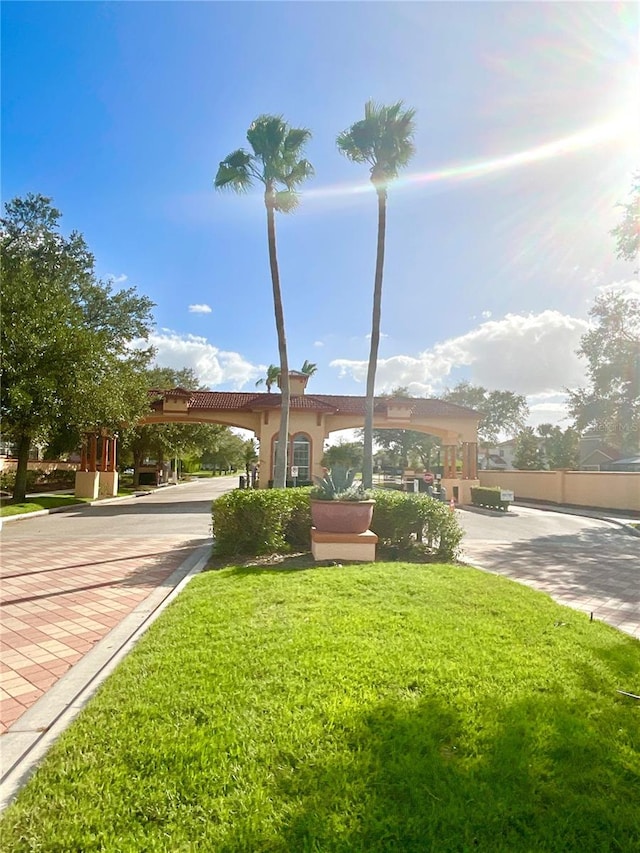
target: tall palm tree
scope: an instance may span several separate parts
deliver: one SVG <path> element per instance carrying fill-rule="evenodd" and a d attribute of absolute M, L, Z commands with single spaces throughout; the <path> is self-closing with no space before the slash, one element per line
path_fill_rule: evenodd
<path fill-rule="evenodd" d="M 415 151 L 413 142 L 415 109 L 404 109 L 403 101 L 387 106 L 368 101 L 365 105 L 365 117 L 340 134 L 337 139 L 338 150 L 354 163 L 368 164 L 370 168 L 370 178 L 377 193 L 378 209 L 378 227 L 370 351 L 367 376 L 364 433 L 363 482 L 365 488 L 371 488 L 373 480 L 373 425 L 375 380 L 380 334 L 381 301 L 385 246 L 387 191 L 388 183 L 397 177 L 399 170 L 408 164 Z"/>
<path fill-rule="evenodd" d="M 275 212 L 290 213 L 298 204 L 297 189 L 302 182 L 313 174 L 313 166 L 301 156 L 311 134 L 308 129 L 290 127 L 281 116 L 261 115 L 250 125 L 246 136 L 251 150 L 237 149 L 221 162 L 214 183 L 216 189 L 229 189 L 239 193 L 247 192 L 257 182 L 263 185 L 267 220 L 268 246 L 280 364 L 281 390 L 281 415 L 274 476 L 274 487 L 286 487 L 290 389 L 286 337 L 276 245 Z"/>
<path fill-rule="evenodd" d="M 259 379 L 255 382 L 256 387 L 266 384 L 267 392 L 271 393 L 272 386 L 277 383 L 280 376 L 280 369 L 277 365 L 271 364 L 267 367 L 266 376 Z"/>
<path fill-rule="evenodd" d="M 311 363 L 309 360 L 305 359 L 300 372 L 304 374 L 309 377 L 313 376 L 317 371 L 317 363 Z"/>

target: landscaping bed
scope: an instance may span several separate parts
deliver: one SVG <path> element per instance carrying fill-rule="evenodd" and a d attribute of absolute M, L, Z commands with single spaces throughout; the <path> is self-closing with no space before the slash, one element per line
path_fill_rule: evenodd
<path fill-rule="evenodd" d="M 639 691 L 640 643 L 511 581 L 466 567 L 437 564 L 384 563 L 310 568 L 308 558 L 228 567 L 196 577 L 151 629 L 58 743 L 2 821 L 2 848 L 13 851 L 346 851 L 566 851 L 639 849 L 640 841 L 640 705 L 616 690 Z"/>

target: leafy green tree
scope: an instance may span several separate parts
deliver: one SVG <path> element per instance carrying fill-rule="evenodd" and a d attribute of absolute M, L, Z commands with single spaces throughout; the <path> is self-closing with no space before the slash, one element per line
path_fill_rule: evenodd
<path fill-rule="evenodd" d="M 247 488 L 251 485 L 251 468 L 259 459 L 257 443 L 254 438 L 248 438 L 243 444 L 242 456 L 245 472 Z"/>
<path fill-rule="evenodd" d="M 305 359 L 300 372 L 310 377 L 316 374 L 318 368 L 316 363 L 313 363 L 306 359 Z"/>
<path fill-rule="evenodd" d="M 288 434 L 290 399 L 289 371 L 284 317 L 277 252 L 275 220 L 275 212 L 289 213 L 298 205 L 297 188 L 313 174 L 313 166 L 301 155 L 311 135 L 309 130 L 302 128 L 291 128 L 281 116 L 261 115 L 251 125 L 246 135 L 251 151 L 239 148 L 220 163 L 214 182 L 216 190 L 229 189 L 242 194 L 257 182 L 264 186 L 264 200 L 267 216 L 268 246 L 280 364 L 282 406 L 274 476 L 274 487 L 286 488 Z"/>
<path fill-rule="evenodd" d="M 516 438 L 514 461 L 515 468 L 522 470 L 541 470 L 545 468 L 543 457 L 540 446 L 540 439 L 536 436 L 532 427 L 525 427 Z"/>
<path fill-rule="evenodd" d="M 391 464 L 397 467 L 430 468 L 435 464 L 435 455 L 440 449 L 440 440 L 436 437 L 419 431 L 398 429 L 375 429 L 373 433 L 376 446 L 385 451 L 386 464 Z M 400 386 L 395 388 L 388 394 L 382 396 L 388 398 L 406 398 L 412 396 L 407 387 Z"/>
<path fill-rule="evenodd" d="M 214 449 L 229 430 L 224 426 L 216 424 L 197 423 L 191 424 L 165 423 L 163 424 L 135 424 L 124 430 L 122 435 L 120 459 L 123 465 L 131 458 L 134 468 L 134 486 L 138 485 L 140 468 L 146 458 L 152 458 L 161 463 L 168 458 L 184 458 L 188 456 L 202 456 L 208 449 Z M 162 391 L 179 387 L 190 390 L 202 390 L 194 371 L 189 368 L 177 369 L 156 366 L 145 371 L 145 386 L 147 393 L 147 410 L 150 402 L 148 392 L 153 390 Z"/>
<path fill-rule="evenodd" d="M 560 427 L 546 423 L 538 426 L 538 434 L 543 438 L 543 453 L 549 468 L 553 470 L 565 468 L 574 469 L 578 468 L 579 454 L 579 433 L 570 426 L 563 431 Z"/>
<path fill-rule="evenodd" d="M 629 201 L 619 205 L 622 209 L 622 216 L 620 222 L 611 232 L 616 241 L 617 249 L 617 257 L 632 262 L 636 261 L 640 255 L 640 171 L 634 177 L 634 179 Z"/>
<path fill-rule="evenodd" d="M 45 443 L 66 434 L 65 442 L 77 441 L 82 432 L 102 427 L 117 429 L 122 422 L 135 420 L 148 404 L 141 375 L 152 354 L 151 349 L 132 349 L 133 340 L 149 338 L 153 302 L 130 289 L 113 292 L 111 284 L 99 282 L 94 272 L 94 259 L 81 235 L 75 231 L 65 237 L 60 230 L 60 213 L 46 196 L 32 193 L 23 198 L 16 198 L 5 205 L 5 215 L 0 221 L 0 246 L 2 269 L 3 324 L 0 333 L 1 377 L 0 408 L 5 436 L 16 443 L 18 454 L 14 502 L 24 501 L 29 447 L 34 442 Z"/>
<path fill-rule="evenodd" d="M 231 468 L 241 468 L 244 464 L 244 456 L 246 449 L 246 442 L 238 435 L 225 427 L 220 432 L 214 444 L 209 446 L 202 456 L 202 463 L 213 466 L 218 469 L 227 470 Z"/>
<path fill-rule="evenodd" d="M 358 471 L 361 470 L 363 455 L 363 447 L 362 442 L 356 441 L 350 442 L 342 441 L 337 444 L 327 447 L 324 452 L 321 463 L 324 467 L 331 468 L 335 466 L 341 466 Z"/>
<path fill-rule="evenodd" d="M 496 444 L 501 434 L 514 434 L 524 429 L 529 410 L 525 397 L 510 391 L 494 390 L 490 391 L 481 386 L 475 386 L 464 380 L 451 389 L 446 389 L 441 398 L 447 401 L 474 409 L 484 415 L 478 426 L 478 441 L 488 455 L 490 447 Z"/>
<path fill-rule="evenodd" d="M 591 429 L 603 435 L 609 443 L 624 452 L 635 453 L 640 449 L 640 299 L 619 291 L 609 291 L 597 297 L 589 313 L 594 325 L 582 336 L 578 354 L 587 360 L 588 387 L 569 391 L 569 409 L 578 430 Z"/>
<path fill-rule="evenodd" d="M 439 439 L 434 436 L 417 431 L 411 430 L 385 429 L 374 429 L 374 439 L 377 446 L 388 452 L 396 465 L 403 467 L 432 468 L 434 457 L 440 445 Z"/>
<path fill-rule="evenodd" d="M 415 109 L 404 109 L 403 101 L 387 106 L 368 101 L 365 105 L 365 117 L 340 134 L 337 139 L 338 150 L 354 163 L 369 165 L 370 177 L 377 194 L 378 210 L 378 227 L 370 349 L 367 377 L 364 430 L 363 486 L 371 489 L 373 482 L 373 429 L 375 381 L 380 334 L 381 303 L 385 247 L 387 186 L 409 162 L 415 151 L 413 140 L 415 131 L 414 121 Z"/>

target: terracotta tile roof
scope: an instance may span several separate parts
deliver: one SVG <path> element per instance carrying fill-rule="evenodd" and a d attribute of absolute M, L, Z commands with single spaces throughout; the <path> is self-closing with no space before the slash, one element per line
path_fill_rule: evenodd
<path fill-rule="evenodd" d="M 383 398 L 377 397 L 375 401 L 374 410 L 379 413 L 385 412 L 390 405 L 401 408 L 408 408 L 412 414 L 421 416 L 466 417 L 480 418 L 480 414 L 469 408 L 437 399 L 415 398 Z M 337 414 L 364 414 L 365 397 L 328 395 L 315 395 L 317 399 L 335 407 Z"/>
<path fill-rule="evenodd" d="M 273 395 L 263 394 L 232 392 L 219 392 L 197 391 L 192 394 L 189 406 L 190 409 L 249 410 L 254 408 L 254 402 L 262 397 L 267 397 Z"/>
<path fill-rule="evenodd" d="M 280 393 L 254 393 L 203 391 L 193 391 L 190 396 L 189 410 L 201 410 L 205 409 L 257 411 L 267 409 L 275 409 L 280 406 L 281 398 Z M 397 407 L 409 409 L 413 415 L 432 417 L 462 417 L 479 418 L 480 414 L 469 408 L 437 399 L 413 398 L 375 398 L 375 412 L 384 413 L 388 406 L 395 403 Z M 350 415 L 364 415 L 365 397 L 342 395 L 296 395 L 291 397 L 291 409 L 296 410 L 305 410 Z M 161 396 L 163 392 L 155 390 L 149 393 L 153 396 Z M 187 393 L 180 389 L 183 395 Z"/>

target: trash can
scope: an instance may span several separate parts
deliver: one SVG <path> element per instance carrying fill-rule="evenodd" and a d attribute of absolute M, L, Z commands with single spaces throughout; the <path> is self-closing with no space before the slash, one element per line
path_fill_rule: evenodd
<path fill-rule="evenodd" d="M 246 480 L 245 476 L 241 475 L 240 474 L 239 481 L 239 489 L 244 490 L 246 487 Z"/>

